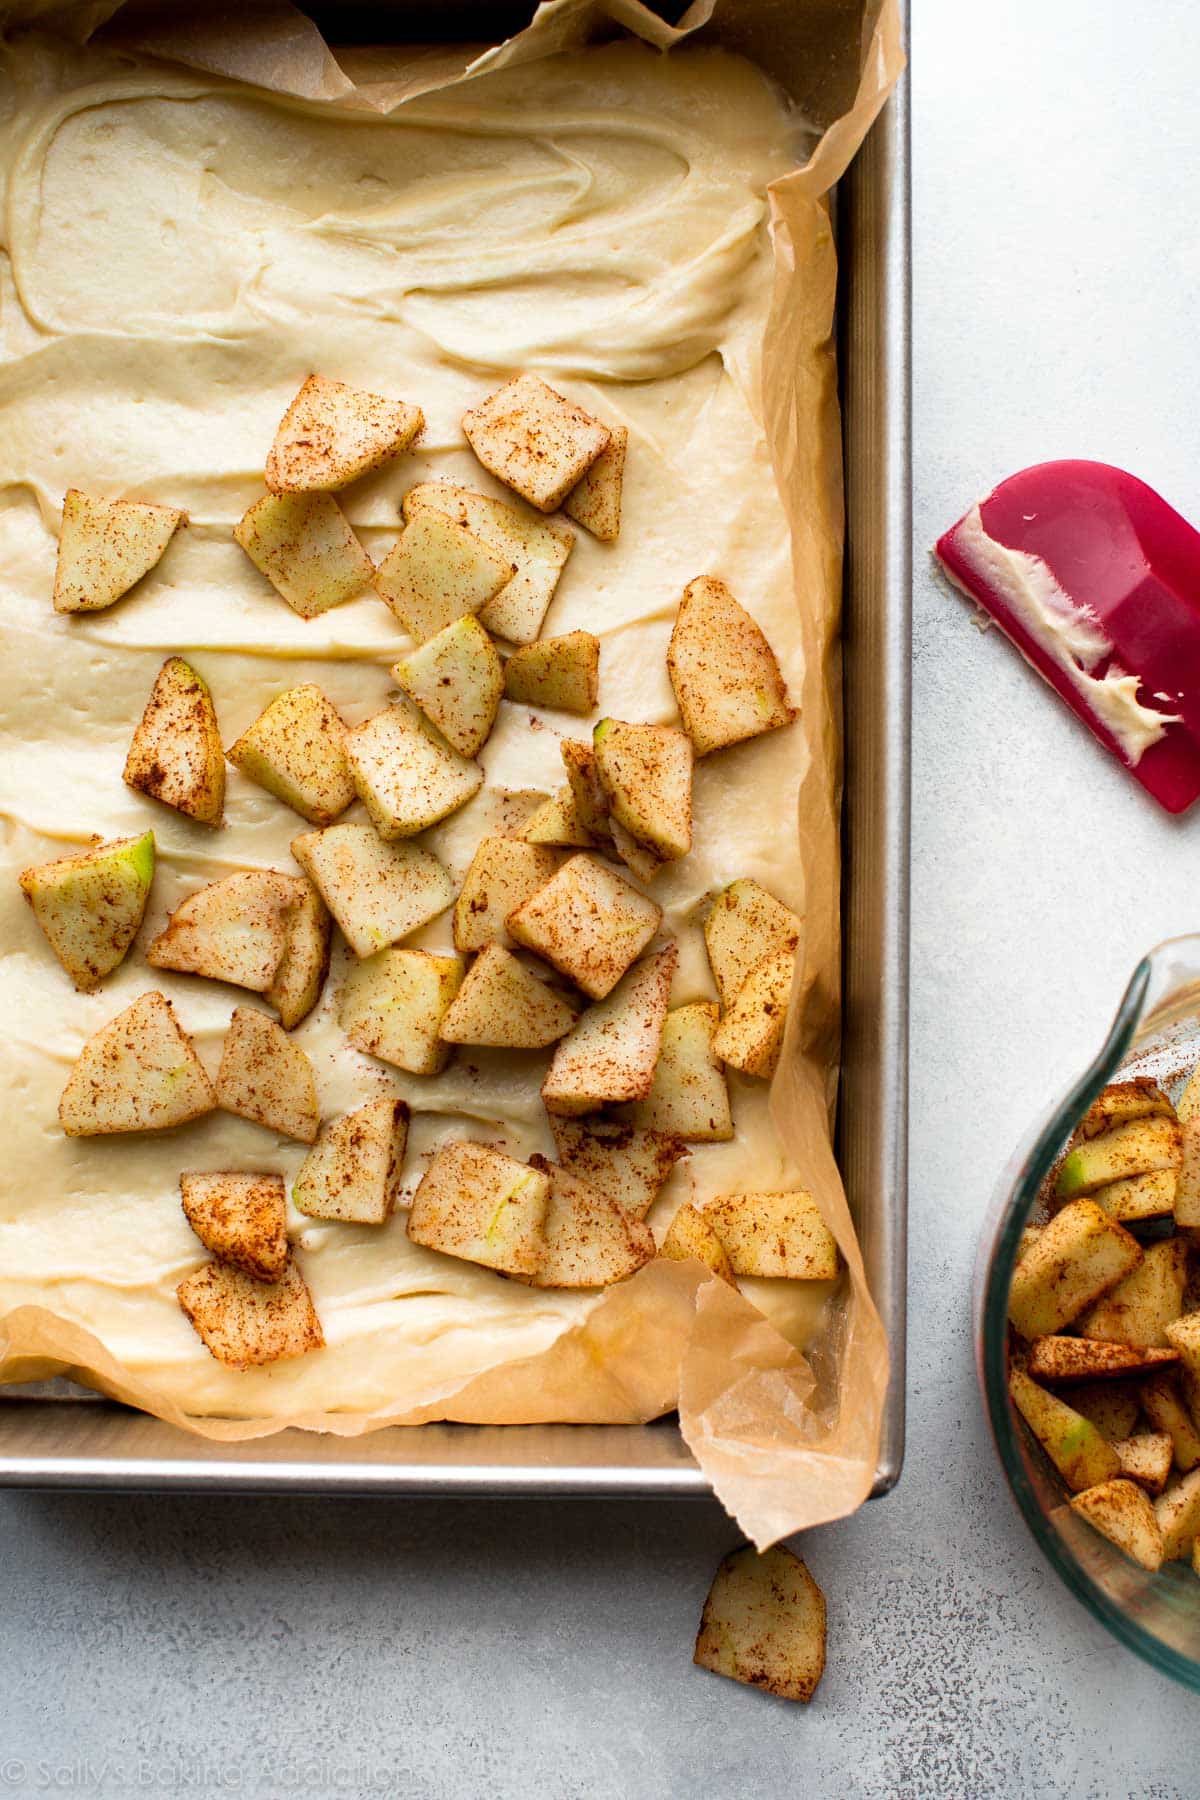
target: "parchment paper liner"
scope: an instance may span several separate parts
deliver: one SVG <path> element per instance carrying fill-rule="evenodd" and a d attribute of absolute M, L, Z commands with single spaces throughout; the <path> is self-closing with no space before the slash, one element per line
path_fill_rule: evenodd
<path fill-rule="evenodd" d="M 280 0 L 226 10 L 199 5 L 148 16 L 111 0 L 65 8 L 33 2 L 4 12 L 86 36 L 103 25 L 145 51 L 217 74 L 333 106 L 388 111 L 419 93 L 630 30 L 663 50 L 691 34 L 750 55 L 788 90 L 812 128 L 811 158 L 770 190 L 776 287 L 763 345 L 763 425 L 790 525 L 806 663 L 795 749 L 803 762 L 797 825 L 805 869 L 805 929 L 784 1052 L 771 1095 L 774 1121 L 838 1240 L 848 1272 L 807 1361 L 743 1298 L 694 1264 L 653 1263 L 597 1299 L 587 1316 L 536 1357 L 504 1363 L 399 1415 L 319 1413 L 257 1421 L 191 1417 L 120 1365 L 97 1339 L 40 1307 L 18 1307 L 0 1325 L 0 1383 L 63 1373 L 194 1433 L 218 1441 L 246 1440 L 291 1427 L 353 1436 L 385 1426 L 445 1419 L 494 1424 L 552 1421 L 636 1423 L 678 1407 L 684 1438 L 725 1506 L 757 1545 L 851 1512 L 870 1492 L 889 1368 L 883 1329 L 870 1295 L 830 1141 L 837 1075 L 839 980 L 840 661 L 837 632 L 843 530 L 840 431 L 832 334 L 836 274 L 834 245 L 823 197 L 845 170 L 903 67 L 896 0 L 697 0 L 674 29 L 633 0 L 547 0 L 526 30 L 498 47 L 436 47 L 397 60 L 395 74 L 356 83 L 353 51 L 335 59 L 312 24 Z"/>

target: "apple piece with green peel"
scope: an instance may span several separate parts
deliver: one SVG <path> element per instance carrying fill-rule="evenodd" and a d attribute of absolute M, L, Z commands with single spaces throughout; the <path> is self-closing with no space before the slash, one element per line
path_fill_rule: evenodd
<path fill-rule="evenodd" d="M 1169 1343 L 1164 1328 L 1181 1314 L 1187 1270 L 1187 1247 L 1181 1239 L 1174 1238 L 1145 1246 L 1143 1261 L 1081 1316 L 1076 1327 L 1084 1338 L 1107 1340 L 1128 1345 L 1161 1347 Z"/>
<path fill-rule="evenodd" d="M 266 462 L 266 484 L 273 494 L 290 494 L 334 491 L 391 461 L 410 448 L 424 427 L 424 417 L 419 407 L 353 387 L 315 373 L 304 382 L 282 418 Z"/>
<path fill-rule="evenodd" d="M 694 757 L 691 742 L 685 733 L 666 726 L 634 724 L 606 717 L 594 728 L 593 745 L 597 774 L 611 815 L 638 842 L 664 861 L 677 860 L 689 853 L 692 837 L 692 778 Z"/>
<path fill-rule="evenodd" d="M 250 779 L 315 825 L 328 825 L 336 819 L 356 797 L 345 749 L 346 725 L 323 691 L 315 684 L 305 682 L 282 692 L 227 751 L 228 760 Z"/>
<path fill-rule="evenodd" d="M 1191 1555 L 1193 1543 L 1200 1528 L 1200 1467 L 1171 1483 L 1153 1504 L 1163 1539 L 1164 1560 L 1184 1559 Z"/>
<path fill-rule="evenodd" d="M 705 921 L 704 932 L 707 955 L 723 1006 L 731 1007 L 752 971 L 772 954 L 797 949 L 801 933 L 801 919 L 754 881 L 746 877 L 733 882 L 716 897 Z"/>
<path fill-rule="evenodd" d="M 235 541 L 293 611 L 309 620 L 372 589 L 376 569 L 337 502 L 328 493 L 268 493 L 255 502 L 233 528 Z"/>
<path fill-rule="evenodd" d="M 324 1338 L 308 1288 L 294 1260 L 289 1260 L 279 1281 L 260 1282 L 221 1260 L 208 1263 L 180 1283 L 175 1291 L 182 1310 L 215 1360 L 240 1371 L 304 1354 L 324 1346 Z"/>
<path fill-rule="evenodd" d="M 503 690 L 504 678 L 501 660 L 487 633 L 473 616 L 467 615 L 453 622 L 392 668 L 393 679 L 461 756 L 474 758 L 491 733 Z"/>
<path fill-rule="evenodd" d="M 550 1180 L 545 1174 L 482 1143 L 458 1142 L 443 1146 L 434 1156 L 414 1194 L 407 1222 L 409 1240 L 440 1252 L 514 1276 L 530 1276 L 536 1271 L 543 1251 L 542 1230 L 550 1194 Z"/>
<path fill-rule="evenodd" d="M 548 1178 L 550 1191 L 542 1228 L 542 1246 L 535 1271 L 520 1278 L 535 1287 L 577 1289 L 609 1286 L 628 1277 L 656 1255 L 655 1239 L 649 1227 L 604 1194 L 537 1153 L 530 1157 L 530 1166 Z"/>
<path fill-rule="evenodd" d="M 189 1037 L 182 1031 L 170 1002 L 160 992 L 152 991 L 141 996 L 88 1039 L 75 1062 L 60 1099 L 58 1115 L 66 1136 L 86 1136 L 168 1129 L 212 1112 L 217 1103 L 215 1091 Z"/>
<path fill-rule="evenodd" d="M 620 530 L 623 479 L 629 435 L 627 426 L 611 426 L 610 443 L 566 497 L 562 509 L 574 520 L 602 542 L 615 542 Z"/>
<path fill-rule="evenodd" d="M 654 936 L 662 920 L 662 910 L 596 857 L 581 853 L 571 858 L 544 886 L 506 917 L 506 927 L 513 940 L 541 956 L 595 1000 L 607 996 Z"/>
<path fill-rule="evenodd" d="M 609 430 L 535 374 L 521 373 L 462 415 L 462 429 L 482 467 L 543 512 L 554 512 L 612 441 Z"/>
<path fill-rule="evenodd" d="M 552 1115 L 548 1116 L 559 1164 L 614 1200 L 635 1217 L 644 1218 L 676 1163 L 690 1154 L 681 1139 L 656 1131 L 641 1130 L 629 1124 L 600 1117 L 576 1119 Z"/>
<path fill-rule="evenodd" d="M 244 871 L 208 884 L 187 898 L 172 912 L 164 929 L 147 947 L 147 961 L 154 967 L 194 974 L 264 993 L 272 985 L 287 947 L 288 936 L 300 898 L 293 879 L 269 870 Z"/>
<path fill-rule="evenodd" d="M 702 1213 L 686 1201 L 678 1208 L 659 1250 L 659 1255 L 667 1259 L 683 1261 L 696 1258 L 721 1279 L 736 1288 L 737 1284 L 733 1266 L 724 1245 Z"/>
<path fill-rule="evenodd" d="M 1135 1176 L 1109 1183 L 1092 1191 L 1090 1198 L 1116 1220 L 1123 1223 L 1171 1215 L 1175 1205 L 1177 1188 L 1177 1173 L 1168 1169 Z"/>
<path fill-rule="evenodd" d="M 482 768 L 433 738 L 412 712 L 399 705 L 390 705 L 347 733 L 347 754 L 355 787 L 378 833 L 386 842 L 415 835 L 459 809 L 479 790 L 485 777 Z"/>
<path fill-rule="evenodd" d="M 549 1113 L 569 1116 L 589 1113 L 604 1105 L 640 1099 L 651 1090 L 678 954 L 675 944 L 636 963 L 606 999 L 585 1009 L 569 1034 L 558 1045 L 540 1092 Z"/>
<path fill-rule="evenodd" d="M 514 566 L 459 523 L 436 511 L 422 511 L 413 518 L 375 572 L 375 588 L 410 635 L 421 644 L 463 616 L 477 613 L 513 578 Z"/>
<path fill-rule="evenodd" d="M 1174 1348 L 1146 1347 L 1104 1340 L 1054 1334 L 1033 1339 L 1030 1345 L 1027 1367 L 1029 1375 L 1037 1381 L 1078 1382 L 1096 1378 L 1107 1379 L 1128 1377 L 1146 1373 L 1178 1362 L 1179 1354 Z"/>
<path fill-rule="evenodd" d="M 1077 1128 L 1076 1138 L 1086 1140 L 1099 1136 L 1116 1126 L 1140 1119 L 1154 1117 L 1176 1118 L 1175 1108 L 1159 1085 L 1149 1078 L 1141 1077 L 1127 1081 L 1109 1084 L 1092 1103 Z"/>
<path fill-rule="evenodd" d="M 64 614 L 99 611 L 111 606 L 158 564 L 176 530 L 186 522 L 187 514 L 180 509 L 144 502 L 96 498 L 70 488 L 64 498 L 53 594 L 54 611 Z"/>
<path fill-rule="evenodd" d="M 479 610 L 480 623 L 491 633 L 519 646 L 535 642 L 564 566 L 576 540 L 573 532 L 559 521 L 528 515 L 501 501 L 469 489 L 443 482 L 418 483 L 403 496 L 404 519 L 411 522 L 420 512 L 437 511 L 466 528 L 503 561 L 512 565 L 515 571 L 509 581 Z"/>
<path fill-rule="evenodd" d="M 307 1216 L 356 1224 L 377 1225 L 385 1223 L 393 1213 L 401 1183 L 402 1166 L 407 1140 L 410 1110 L 405 1101 L 386 1095 L 327 1125 L 301 1167 L 291 1194 L 296 1208 Z"/>
<path fill-rule="evenodd" d="M 1047 1224 L 1036 1244 L 1028 1251 L 1014 1271 L 1009 1296 L 1009 1318 L 1020 1335 L 1028 1339 L 1057 1333 L 1134 1269 L 1142 1259 L 1143 1251 L 1135 1238 L 1088 1198 L 1066 1204 Z"/>
<path fill-rule="evenodd" d="M 97 843 L 90 849 L 21 871 L 19 885 L 45 938 L 78 990 L 92 992 L 123 960 L 142 923 L 155 871 L 155 842 L 152 830 L 140 835 Z"/>
<path fill-rule="evenodd" d="M 591 746 L 572 739 L 560 741 L 560 752 L 566 772 L 576 815 L 584 828 L 596 843 L 606 844 L 610 836 L 610 820 L 608 798 L 600 779 L 596 756 Z"/>
<path fill-rule="evenodd" d="M 416 950 L 386 949 L 351 968 L 340 998 L 339 1021 L 354 1047 L 413 1074 L 437 1074 L 446 1066 L 451 1049 L 439 1036 L 443 1021 L 463 981 L 463 964 L 461 958 Z"/>
<path fill-rule="evenodd" d="M 449 873 L 431 853 L 412 843 L 385 844 L 370 826 L 346 823 L 298 836 L 291 844 L 292 853 L 316 887 L 357 957 L 368 957 L 422 927 L 447 909 L 454 897 L 454 887 Z"/>
<path fill-rule="evenodd" d="M 704 576 L 688 584 L 680 603 L 667 654 L 668 671 L 686 731 L 699 757 L 792 723 L 798 710 L 789 704 L 786 686 L 773 650 L 758 625 L 722 581 Z"/>
<path fill-rule="evenodd" d="M 189 1224 L 206 1249 L 258 1281 L 272 1282 L 282 1278 L 290 1255 L 286 1229 L 286 1191 L 283 1177 L 275 1173 L 184 1173 L 180 1179 L 182 1207 Z"/>
<path fill-rule="evenodd" d="M 563 635 L 520 646 L 507 659 L 504 670 L 504 696 L 515 703 L 585 715 L 594 711 L 598 696 L 600 640 L 590 632 L 577 630 Z"/>
<path fill-rule="evenodd" d="M 1071 1509 L 1133 1561 L 1151 1572 L 1158 1570 L 1163 1562 L 1163 1534 L 1151 1502 L 1139 1486 L 1127 1479 L 1113 1479 L 1094 1486 L 1075 1496 L 1070 1503 Z"/>
<path fill-rule="evenodd" d="M 225 786 L 224 754 L 215 710 L 207 683 L 184 659 L 173 655 L 163 663 L 131 742 L 122 775 L 126 785 L 204 824 L 217 825 L 222 822 Z"/>
<path fill-rule="evenodd" d="M 283 955 L 264 997 L 277 1008 L 283 1028 L 290 1030 L 303 1021 L 316 1005 L 328 973 L 331 953 L 332 920 L 318 890 L 310 880 L 302 876 L 284 877 L 296 897 L 296 906 L 290 921 Z"/>
<path fill-rule="evenodd" d="M 561 789 L 547 799 L 532 813 L 522 829 L 521 836 L 526 842 L 554 847 L 594 848 L 596 840 L 583 824 L 576 809 L 573 795 L 569 786 Z"/>
<path fill-rule="evenodd" d="M 1089 1421 L 1056 1396 L 1036 1384 L 1024 1371 L 1015 1368 L 1010 1371 L 1009 1392 L 1013 1403 L 1071 1490 L 1077 1492 L 1118 1477 L 1120 1473 L 1120 1460 L 1114 1448 Z"/>
<path fill-rule="evenodd" d="M 481 839 L 454 906 L 453 932 L 456 949 L 465 952 L 480 950 L 490 943 L 510 943 L 503 921 L 544 886 L 562 866 L 563 858 L 556 850 L 516 839 L 492 836 Z"/>
<path fill-rule="evenodd" d="M 1200 1465 L 1200 1435 L 1190 1408 L 1185 1401 L 1181 1378 L 1185 1371 L 1166 1369 L 1154 1373 L 1139 1383 L 1137 1391 L 1145 1417 L 1157 1431 L 1164 1432 L 1171 1437 L 1175 1464 L 1182 1471 L 1186 1472 Z"/>
<path fill-rule="evenodd" d="M 1140 1411 L 1138 1382 L 1132 1381 L 1098 1381 L 1094 1380 L 1061 1389 L 1061 1396 L 1071 1406 L 1090 1420 L 1105 1437 L 1114 1442 L 1127 1437 L 1133 1432 Z"/>
<path fill-rule="evenodd" d="M 660 1041 L 658 1060 L 649 1092 L 634 1108 L 635 1124 L 694 1142 L 724 1142 L 733 1139 L 734 1131 L 727 1082 L 723 1066 L 712 1049 L 720 1012 L 714 1002 L 701 1001 L 677 1008 L 667 1016 Z"/>
<path fill-rule="evenodd" d="M 1119 1458 L 1123 1476 L 1135 1482 L 1149 1493 L 1157 1496 L 1164 1490 L 1170 1477 L 1174 1454 L 1172 1439 L 1167 1432 L 1148 1432 L 1112 1441 Z"/>
<path fill-rule="evenodd" d="M 721 1562 L 705 1603 L 692 1661 L 698 1666 L 790 1701 L 810 1702 L 824 1672 L 826 1652 L 826 1598 L 800 1558 L 781 1544 L 760 1554 L 748 1545 L 730 1554 Z"/>
<path fill-rule="evenodd" d="M 802 1188 L 790 1191 L 723 1194 L 707 1202 L 701 1210 L 705 1221 L 723 1244 L 736 1275 L 800 1280 L 834 1280 L 840 1268 L 838 1245 L 812 1195 Z"/>
<path fill-rule="evenodd" d="M 782 1047 L 795 971 L 795 952 L 789 949 L 768 955 L 751 973 L 719 1025 L 712 1042 L 713 1054 L 727 1065 L 753 1077 L 770 1080 L 775 1071 Z"/>
<path fill-rule="evenodd" d="M 1181 1130 L 1175 1119 L 1151 1115 L 1115 1126 L 1078 1144 L 1068 1152 L 1058 1170 L 1057 1191 L 1062 1198 L 1074 1198 L 1132 1176 L 1163 1170 L 1178 1171 L 1181 1159 Z"/>
<path fill-rule="evenodd" d="M 320 1122 L 320 1112 L 311 1062 L 296 1042 L 288 1036 L 278 1022 L 252 1007 L 238 1007 L 233 1014 L 223 1049 L 216 1085 L 218 1107 L 278 1133 L 309 1144 L 316 1140 Z"/>
<path fill-rule="evenodd" d="M 486 945 L 471 966 L 441 1024 L 439 1034 L 443 1042 L 518 1049 L 541 1049 L 563 1037 L 574 1025 L 576 1015 L 566 1001 L 509 951 L 497 944 Z"/>

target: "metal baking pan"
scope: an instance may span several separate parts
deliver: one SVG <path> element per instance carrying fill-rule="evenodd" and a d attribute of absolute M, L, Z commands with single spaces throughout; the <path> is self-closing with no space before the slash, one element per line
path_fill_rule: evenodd
<path fill-rule="evenodd" d="M 848 533 L 844 605 L 846 776 L 844 819 L 844 1051 L 837 1149 L 872 1288 L 887 1329 L 893 1367 L 873 1494 L 885 1494 L 899 1477 L 904 1445 L 909 797 L 910 503 L 910 273 L 907 91 L 902 82 L 838 189 L 836 214 L 840 257 L 839 339 L 844 417 Z M 440 1424 L 382 1430 L 353 1440 L 288 1430 L 247 1444 L 214 1444 L 60 1381 L 4 1390 L 0 1402 L 0 1485 L 52 1488 L 417 1494 L 704 1496 L 711 1491 L 670 1418 L 642 1426 L 479 1426 Z M 355 37 L 404 36 L 378 31 L 379 7 L 352 9 Z M 339 9 L 331 36 L 346 39 L 347 13 Z"/>

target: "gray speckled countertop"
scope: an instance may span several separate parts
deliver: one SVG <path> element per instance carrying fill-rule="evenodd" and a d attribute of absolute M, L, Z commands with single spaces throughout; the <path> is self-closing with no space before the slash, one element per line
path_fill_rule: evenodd
<path fill-rule="evenodd" d="M 1140 950 L 1200 922 L 1200 814 L 1180 824 L 1159 816 L 992 634 L 981 635 L 927 570 L 924 549 L 973 497 L 1022 463 L 1068 453 L 1124 462 L 1200 518 L 1200 252 L 1194 184 L 1200 13 L 1177 0 L 1131 11 L 1117 0 L 1013 0 L 988 15 L 949 0 L 915 0 L 916 542 L 912 1272 L 909 1452 L 901 1487 L 851 1521 L 811 1534 L 804 1548 L 830 1599 L 830 1669 L 812 1707 L 795 1709 L 691 1670 L 690 1642 L 712 1567 L 735 1534 L 715 1506 L 522 1505 L 2 1496 L 3 1597 L 0 1601 L 0 1793 L 225 1792 L 450 1796 L 596 1795 L 1082 1796 L 1194 1795 L 1197 1701 L 1109 1642 L 1041 1565 L 1000 1485 L 982 1425 L 970 1361 L 968 1290 L 978 1224 L 998 1171 L 1032 1115 L 1088 1059 Z"/>

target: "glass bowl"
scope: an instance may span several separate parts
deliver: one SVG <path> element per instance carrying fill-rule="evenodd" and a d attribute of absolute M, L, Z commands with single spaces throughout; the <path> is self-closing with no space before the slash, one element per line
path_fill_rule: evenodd
<path fill-rule="evenodd" d="M 1137 1075 L 1154 1077 L 1175 1100 L 1200 1057 L 1200 934 L 1172 939 L 1153 949 L 1136 967 L 1104 1044 L 1089 1068 L 1031 1133 L 1006 1170 L 989 1211 L 975 1272 L 975 1339 L 980 1386 L 998 1454 L 1014 1498 L 1039 1545 L 1055 1571 L 1098 1620 L 1148 1662 L 1192 1688 L 1200 1691 L 1200 1583 L 1189 1562 L 1172 1562 L 1153 1574 L 1137 1566 L 1069 1510 L 1065 1486 L 1013 1410 L 1008 1393 L 1008 1293 L 1023 1228 L 1039 1215 L 1039 1191 L 1087 1107 L 1108 1082 Z"/>

